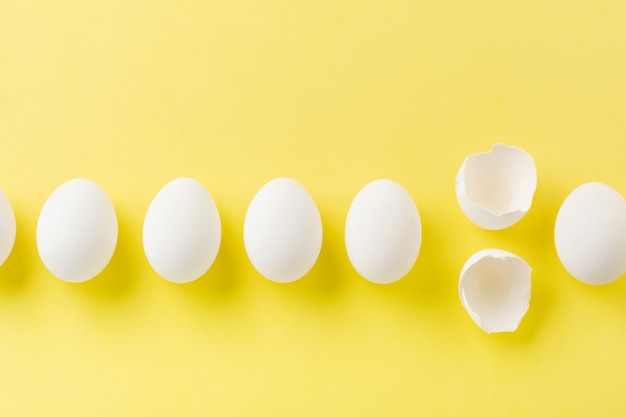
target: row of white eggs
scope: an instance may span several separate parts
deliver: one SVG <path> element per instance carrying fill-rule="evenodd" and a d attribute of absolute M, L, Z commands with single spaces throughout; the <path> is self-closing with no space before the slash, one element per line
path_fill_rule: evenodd
<path fill-rule="evenodd" d="M 91 279 L 104 269 L 115 251 L 118 231 L 115 209 L 105 191 L 93 181 L 76 179 L 62 185 L 52 193 L 42 208 L 37 227 L 37 247 L 43 263 L 54 275 L 67 282 L 81 282 Z M 322 245 L 322 224 L 318 209 L 312 197 L 297 181 L 278 177 L 263 186 L 252 199 L 245 218 L 243 236 L 248 257 L 258 272 L 272 281 L 286 283 L 303 277 L 315 264 Z M 157 273 L 172 282 L 185 283 L 199 278 L 211 267 L 217 255 L 221 240 L 221 224 L 219 212 L 209 192 L 198 182 L 190 178 L 178 178 L 165 185 L 154 198 L 146 213 L 143 230 L 143 244 L 148 261 Z M 349 260 L 360 275 L 373 282 L 382 284 L 394 282 L 408 273 L 418 257 L 422 238 L 420 214 L 409 193 L 393 180 L 381 179 L 367 184 L 355 197 L 348 211 L 345 226 L 345 243 Z M 555 228 L 555 243 L 558 255 L 565 268 L 580 281 L 594 285 L 607 284 L 626 272 L 626 202 L 619 193 L 607 185 L 599 183 L 587 183 L 574 190 L 563 203 L 557 216 Z M 457 196 L 461 209 L 471 221 L 481 227 L 493 230 L 505 228 L 520 220 L 530 208 L 536 187 L 536 172 L 533 158 L 521 148 L 495 144 L 492 150 L 467 157 L 457 176 Z M 524 260 L 506 251 L 491 248 L 472 255 L 463 267 L 459 281 L 459 295 L 462 303 L 474 321 L 486 332 L 514 330 L 528 308 L 530 293 L 530 268 Z M 9 200 L 0 190 L 0 264 L 4 262 L 11 251 L 15 237 L 15 217 Z"/>
<path fill-rule="evenodd" d="M 118 227 L 115 209 L 106 192 L 95 182 L 85 179 L 74 179 L 60 186 L 49 196 L 40 213 L 36 236 L 37 247 L 42 261 L 51 273 L 64 281 L 83 282 L 96 276 L 105 268 L 114 253 L 118 237 Z M 277 178 L 264 185 L 253 198 L 246 214 L 243 233 L 246 251 L 252 264 L 262 275 L 275 282 L 292 282 L 304 276 L 316 263 L 322 244 L 322 222 L 316 203 L 303 186 L 293 179 Z M 150 264 L 159 275 L 175 283 L 191 282 L 206 273 L 216 258 L 221 242 L 221 222 L 217 207 L 209 192 L 196 179 L 178 178 L 165 185 L 152 200 L 145 216 L 143 231 L 144 250 Z M 358 272 L 372 282 L 387 283 L 400 279 L 411 269 L 417 258 L 421 242 L 421 223 L 418 210 L 408 192 L 394 181 L 383 179 L 368 184 L 354 199 L 346 221 L 345 238 L 348 255 Z M 10 202 L 0 190 L 0 264 L 4 263 L 12 248 L 16 233 L 15 217 Z"/>
<path fill-rule="evenodd" d="M 115 210 L 105 191 L 97 183 L 84 179 L 75 179 L 62 185 L 53 192 L 42 208 L 37 227 L 37 247 L 42 261 L 52 274 L 67 282 L 83 282 L 99 274 L 107 265 L 115 250 L 118 230 Z M 196 179 L 178 178 L 165 185 L 152 200 L 144 219 L 143 244 L 146 257 L 155 271 L 167 280 L 177 283 L 187 283 L 195 280 L 207 272 L 217 256 L 221 241 L 221 223 L 218 209 L 209 192 Z M 275 282 L 288 283 L 303 277 L 315 264 L 322 246 L 322 222 L 316 203 L 303 186 L 293 179 L 276 178 L 263 186 L 252 199 L 245 218 L 243 234 L 246 251 L 251 262 L 262 275 Z M 372 282 L 389 283 L 398 280 L 409 272 L 417 258 L 421 242 L 421 224 L 418 210 L 408 192 L 393 180 L 381 179 L 369 184 L 359 192 L 350 209 L 346 223 L 345 238 L 349 258 L 359 273 Z M 7 213 L 3 218 L 12 220 L 14 233 L 14 220 L 8 201 L 5 197 Z"/>

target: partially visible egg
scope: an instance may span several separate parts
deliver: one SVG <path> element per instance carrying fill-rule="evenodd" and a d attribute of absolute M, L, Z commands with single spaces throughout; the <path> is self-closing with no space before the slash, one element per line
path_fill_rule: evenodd
<path fill-rule="evenodd" d="M 272 281 L 283 283 L 295 281 L 305 275 L 314 265 L 320 252 L 322 243 L 322 224 L 320 215 L 314 200 L 304 187 L 294 180 L 287 178 L 277 178 L 264 185 L 253 198 L 248 208 L 244 223 L 244 242 L 247 254 L 251 262 L 258 272 Z"/>
<path fill-rule="evenodd" d="M 118 234 L 118 225 L 114 206 L 103 188 L 94 182 L 86 179 L 75 179 L 65 183 L 56 189 L 49 197 L 42 208 L 37 225 L 36 240 L 40 257 L 50 272 L 62 280 L 69 282 L 82 282 L 90 279 L 99 274 L 109 262 L 115 250 Z"/>
<path fill-rule="evenodd" d="M 595 182 L 590 182 L 580 186 L 570 193 L 561 206 L 556 219 L 555 230 L 555 244 L 559 259 L 567 271 L 579 281 L 593 285 L 601 285 L 610 283 L 620 277 L 626 270 L 626 202 L 618 192 L 606 184 Z"/>
<path fill-rule="evenodd" d="M 353 266 L 360 275 L 372 282 L 382 284 L 390 283 L 398 280 L 407 274 L 413 266 L 418 256 L 421 244 L 422 230 L 419 212 L 409 193 L 400 184 L 388 179 L 379 179 L 368 184 L 356 195 L 349 209 L 345 226 L 345 243 L 348 256 Z"/>
<path fill-rule="evenodd" d="M 14 245 L 16 234 L 16 221 L 13 209 L 9 200 L 4 192 L 0 189 L 0 266 L 4 263 L 10 254 Z"/>
<path fill-rule="evenodd" d="M 189 178 L 178 178 L 166 184 L 153 199 L 146 213 L 143 229 L 143 244 L 145 253 L 149 262 L 155 271 L 164 278 L 174 283 L 187 283 L 199 278 L 211 267 L 217 255 L 221 240 L 221 226 L 220 217 L 217 207 L 208 191 L 196 180 Z"/>

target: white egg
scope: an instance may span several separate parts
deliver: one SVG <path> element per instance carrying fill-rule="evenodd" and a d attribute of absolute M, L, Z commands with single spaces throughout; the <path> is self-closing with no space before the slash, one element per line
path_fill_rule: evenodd
<path fill-rule="evenodd" d="M 16 220 L 12 206 L 5 193 L 0 189 L 0 266 L 4 263 L 10 254 L 14 245 L 16 234 Z"/>
<path fill-rule="evenodd" d="M 303 186 L 294 180 L 287 178 L 277 178 L 264 185 L 255 195 L 248 208 L 244 223 L 244 243 L 249 259 L 258 272 L 270 280 L 283 283 L 295 281 L 305 275 L 314 265 L 320 252 L 322 241 L 322 224 L 318 209 L 313 199 Z"/>
<path fill-rule="evenodd" d="M 149 262 L 155 271 L 164 278 L 174 283 L 187 283 L 199 278 L 211 267 L 219 250 L 221 239 L 221 225 L 219 212 L 209 192 L 196 180 L 189 178 L 178 178 L 165 185 L 152 200 L 145 217 L 143 229 L 143 244 L 145 253 Z"/>
<path fill-rule="evenodd" d="M 592 285 L 601 285 L 609 283 L 620 277 L 626 270 L 626 202 L 618 192 L 606 184 L 595 182 L 590 182 L 580 186 L 570 193 L 562 204 L 557 216 L 555 226 L 555 244 L 558 256 L 565 269 L 573 276 L 580 281 Z"/>
<path fill-rule="evenodd" d="M 355 196 L 347 215 L 345 229 L 345 243 L 348 256 L 353 266 L 360 275 L 372 282 L 382 284 L 390 283 L 398 280 L 407 274 L 413 266 L 418 256 L 421 244 L 422 232 L 420 216 L 417 207 L 409 194 L 400 184 L 388 179 L 379 179 L 368 184 Z"/>
<path fill-rule="evenodd" d="M 462 304 L 474 322 L 487 333 L 500 332 L 510 332 L 516 330 L 529 307 L 529 302 L 531 291 L 531 269 L 527 262 L 512 253 L 498 249 L 484 249 L 470 256 L 463 266 L 458 283 L 459 295 Z"/>
<path fill-rule="evenodd" d="M 118 224 L 114 207 L 106 192 L 95 182 L 85 179 L 74 179 L 62 185 L 51 194 L 43 206 L 38 221 L 36 238 L 39 254 L 43 262 L 50 272 L 62 280 L 69 282 L 81 282 L 91 279 L 102 271 L 109 262 L 115 250 L 118 234 Z"/>
<path fill-rule="evenodd" d="M 490 151 L 474 154 L 467 157 L 458 172 L 456 182 L 456 192 L 459 205 L 468 219 L 478 226 L 490 230 L 499 230 L 513 225 L 525 215 L 531 206 L 537 183 L 537 175 L 534 161 L 530 154 L 518 147 L 495 144 Z"/>

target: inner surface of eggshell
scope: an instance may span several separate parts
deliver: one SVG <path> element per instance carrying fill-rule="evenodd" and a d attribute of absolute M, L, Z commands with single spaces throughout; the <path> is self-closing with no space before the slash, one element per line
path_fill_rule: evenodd
<path fill-rule="evenodd" d="M 511 146 L 495 144 L 490 151 L 468 156 L 464 165 L 465 191 L 471 201 L 489 211 L 496 216 L 501 216 L 507 213 L 517 211 L 528 211 L 531 205 L 536 186 L 536 171 L 534 162 L 531 156 L 522 149 Z"/>
<path fill-rule="evenodd" d="M 531 268 L 524 260 L 514 255 L 506 256 L 499 254 L 489 254 L 485 252 L 463 270 L 459 284 L 459 290 L 462 303 L 474 321 L 487 333 L 511 331 L 515 331 L 529 307 L 530 289 L 530 278 Z"/>

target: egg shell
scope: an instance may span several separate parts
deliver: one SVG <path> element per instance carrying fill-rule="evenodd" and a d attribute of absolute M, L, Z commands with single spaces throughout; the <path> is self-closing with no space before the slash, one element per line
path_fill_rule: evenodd
<path fill-rule="evenodd" d="M 173 283 L 186 283 L 195 280 L 208 271 L 218 254 L 221 240 L 221 222 L 217 207 L 210 193 L 196 180 L 184 177 L 169 181 L 155 196 L 148 209 L 144 220 L 143 233 L 143 245 L 146 256 L 150 264 L 159 275 Z"/>
<path fill-rule="evenodd" d="M 457 199 L 462 210 L 468 219 L 481 228 L 492 230 L 504 229 L 518 222 L 530 209 L 537 184 L 537 176 L 534 160 L 527 152 L 520 148 L 501 144 L 495 144 L 490 151 L 474 154 L 467 157 L 458 172 L 456 182 L 456 189 Z"/>
<path fill-rule="evenodd" d="M 601 285 L 610 283 L 620 277 L 626 270 L 626 201 L 617 191 L 605 184 L 598 182 L 591 182 L 579 186 L 568 195 L 562 204 L 557 215 L 554 233 L 555 245 L 558 256 L 562 264 L 571 275 L 583 283 L 594 285 Z"/>
<path fill-rule="evenodd" d="M 14 212 L 11 204 L 5 193 L 0 189 L 0 265 L 4 264 L 4 263 L 10 254 L 14 245 L 16 234 L 16 221 Z"/>
<path fill-rule="evenodd" d="M 109 262 L 115 250 L 118 236 L 118 224 L 114 207 L 104 189 L 94 182 L 86 179 L 74 179 L 63 184 L 52 193 L 44 204 L 39 217 L 36 235 L 37 246 L 41 259 L 50 272 L 62 280 L 69 282 L 82 282 L 90 279 L 99 274 Z"/>
<path fill-rule="evenodd" d="M 532 270 L 526 261 L 514 254 L 500 249 L 484 249 L 470 256 L 463 266 L 460 276 L 458 286 L 461 303 L 475 323 L 487 333 L 502 332 L 510 332 L 517 329 L 521 320 L 528 310 L 531 290 L 531 274 Z"/>
<path fill-rule="evenodd" d="M 249 259 L 258 272 L 272 281 L 283 283 L 295 281 L 305 275 L 314 265 L 318 257 L 322 243 L 322 224 L 320 215 L 314 200 L 302 185 L 290 178 L 277 178 L 264 185 L 253 198 L 248 208 L 244 223 L 244 243 Z"/>
<path fill-rule="evenodd" d="M 345 227 L 345 243 L 348 256 L 353 266 L 360 275 L 372 282 L 382 284 L 395 282 L 407 274 L 413 266 L 418 256 L 421 244 L 422 230 L 419 212 L 409 193 L 397 182 L 387 179 L 380 179 L 367 184 L 355 197 L 348 211 Z"/>

